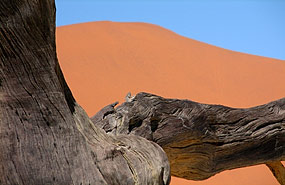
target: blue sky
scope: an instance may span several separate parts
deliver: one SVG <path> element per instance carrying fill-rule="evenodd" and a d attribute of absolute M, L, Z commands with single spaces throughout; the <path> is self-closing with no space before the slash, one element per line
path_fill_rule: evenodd
<path fill-rule="evenodd" d="M 56 0 L 57 10 L 57 26 L 73 24 L 85 22 L 106 20 L 124 22 L 145 22 L 159 25 L 187 37 L 228 49 L 257 55 L 271 57 L 285 60 L 285 0 Z"/>

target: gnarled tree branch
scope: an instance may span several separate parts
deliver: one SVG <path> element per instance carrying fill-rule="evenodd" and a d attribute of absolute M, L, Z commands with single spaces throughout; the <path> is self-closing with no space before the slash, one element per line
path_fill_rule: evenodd
<path fill-rule="evenodd" d="M 141 93 L 134 97 L 128 97 L 127 102 L 114 109 L 116 103 L 106 107 L 93 117 L 94 125 L 83 110 L 76 102 L 64 79 L 57 60 L 55 44 L 55 4 L 53 0 L 1 0 L 0 5 L 0 184 L 131 184 L 169 184 L 169 165 L 166 155 L 159 145 L 163 147 L 171 162 L 173 175 L 189 179 L 202 180 L 224 170 L 258 164 L 267 163 L 281 184 L 285 181 L 282 175 L 284 170 L 277 161 L 284 160 L 285 130 L 284 122 L 285 112 L 285 98 L 265 105 L 246 109 L 237 109 L 216 105 L 206 105 L 184 100 L 165 99 L 161 97 L 145 93 Z"/>
<path fill-rule="evenodd" d="M 273 161 L 275 162 L 270 162 L 266 163 L 267 166 L 272 172 L 275 177 L 281 185 L 285 185 L 285 168 L 282 163 L 278 161 Z"/>
<path fill-rule="evenodd" d="M 169 184 L 170 179 L 169 164 L 166 154 L 158 145 L 143 138 L 135 136 L 109 136 L 102 130 L 93 125 L 86 113 L 76 102 L 64 79 L 57 60 L 55 44 L 55 5 L 54 0 L 0 0 L 0 7 L 0 184 L 6 185 L 25 184 L 31 185 L 48 184 L 133 184 Z"/>
<path fill-rule="evenodd" d="M 270 164 L 273 161 L 280 161 L 285 159 L 285 98 L 260 106 L 244 109 L 231 108 L 219 105 L 212 105 L 202 104 L 187 100 L 167 99 L 154 95 L 146 93 L 139 93 L 130 101 L 126 102 L 114 109 L 112 105 L 108 106 L 93 117 L 92 119 L 95 125 L 104 129 L 107 133 L 116 135 L 123 134 L 138 135 L 155 142 L 162 146 L 167 154 L 171 164 L 171 173 L 176 176 L 188 179 L 197 180 L 201 180 L 206 179 L 224 170 L 232 169 L 266 163 Z M 105 110 L 109 110 L 102 114 Z"/>

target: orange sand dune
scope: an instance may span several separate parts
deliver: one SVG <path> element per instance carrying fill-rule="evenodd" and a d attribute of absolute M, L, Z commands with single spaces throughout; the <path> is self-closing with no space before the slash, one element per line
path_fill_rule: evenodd
<path fill-rule="evenodd" d="M 96 113 L 99 109 L 108 104 L 118 100 L 122 102 L 124 97 L 130 90 L 133 94 L 143 91 L 152 93 L 171 98 L 188 99 L 205 103 L 222 104 L 234 107 L 248 107 L 266 103 L 273 100 L 285 97 L 285 61 L 236 52 L 224 49 L 183 37 L 161 27 L 149 24 L 139 23 L 94 22 L 61 27 L 57 28 L 57 50 L 60 63 L 67 81 L 76 99 L 85 109 L 90 116 Z M 263 165 L 223 172 L 205 181 L 197 182 L 173 178 L 172 185 L 199 185 L 274 185 L 278 184 L 269 170 Z"/>

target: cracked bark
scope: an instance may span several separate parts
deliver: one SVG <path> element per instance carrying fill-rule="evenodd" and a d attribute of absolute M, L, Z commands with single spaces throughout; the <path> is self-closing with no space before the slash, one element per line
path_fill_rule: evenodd
<path fill-rule="evenodd" d="M 265 105 L 247 109 L 236 109 L 215 105 L 206 105 L 184 100 L 175 100 L 165 99 L 151 94 L 141 93 L 134 98 L 128 97 L 127 102 L 115 109 L 116 103 L 106 107 L 92 118 L 94 125 L 84 111 L 76 102 L 64 79 L 57 60 L 55 45 L 55 6 L 53 0 L 1 0 L 0 5 L 0 179 L 0 184 L 112 184 L 169 184 L 170 172 L 168 160 L 164 150 L 168 155 L 172 168 L 172 174 L 187 179 L 201 180 L 209 177 L 224 170 L 258 164 L 266 163 L 281 184 L 284 180 L 284 170 L 277 161 L 284 160 L 284 99 L 279 100 Z M 163 147 L 164 151 L 159 146 Z"/>
<path fill-rule="evenodd" d="M 109 136 L 102 130 L 93 125 L 85 112 L 76 102 L 64 79 L 56 57 L 55 34 L 55 4 L 53 0 L 1 0 L 0 5 L 0 184 L 27 184 L 31 185 L 50 184 L 169 184 L 170 178 L 170 170 L 166 154 L 158 145 L 143 138 L 135 136 Z"/>
<path fill-rule="evenodd" d="M 266 163 L 272 170 L 274 174 L 281 184 L 284 185 L 284 169 L 275 165 L 269 165 L 278 161 L 285 160 L 285 98 L 260 106 L 244 109 L 239 109 L 227 107 L 220 105 L 212 105 L 202 104 L 186 100 L 167 99 L 147 93 L 139 93 L 130 101 L 124 103 L 116 108 L 114 108 L 115 103 L 107 106 L 100 111 L 91 119 L 95 125 L 103 129 L 110 135 L 137 135 L 143 137 L 160 145 L 167 154 L 171 165 L 171 174 L 180 177 L 193 180 L 201 180 L 206 179 L 222 171 L 232 169 Z"/>
<path fill-rule="evenodd" d="M 285 185 L 285 168 L 282 163 L 278 161 L 273 161 L 275 162 L 270 162 L 266 163 L 267 167 L 271 170 L 273 174 L 281 185 Z"/>

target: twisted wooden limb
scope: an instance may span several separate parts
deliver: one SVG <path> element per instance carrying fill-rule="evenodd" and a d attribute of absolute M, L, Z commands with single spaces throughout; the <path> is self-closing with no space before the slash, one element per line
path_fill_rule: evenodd
<path fill-rule="evenodd" d="M 159 145 L 137 136 L 109 136 L 101 129 L 93 125 L 86 113 L 76 102 L 65 81 L 57 60 L 55 44 L 55 0 L 0 0 L 0 7 L 0 185 L 19 185 L 26 184 L 30 185 L 51 184 L 116 184 L 131 184 L 135 185 L 142 184 L 170 184 L 170 174 L 169 163 L 166 155 Z"/>
<path fill-rule="evenodd" d="M 95 124 L 104 129 L 107 133 L 116 135 L 123 134 L 137 135 L 146 138 L 159 144 L 166 152 L 170 161 L 172 175 L 188 179 L 197 180 L 201 180 L 206 179 L 222 171 L 232 169 L 266 163 L 273 161 L 280 161 L 285 159 L 285 98 L 260 106 L 244 109 L 239 109 L 227 107 L 219 105 L 212 105 L 202 104 L 186 100 L 167 99 L 154 95 L 146 93 L 138 93 L 132 101 L 126 102 L 105 114 L 101 121 L 95 121 L 96 115 L 93 119 Z"/>
<path fill-rule="evenodd" d="M 167 153 L 172 166 L 172 174 L 186 179 L 202 180 L 224 170 L 253 165 L 267 163 L 277 178 L 282 177 L 282 168 L 278 165 L 272 164 L 272 161 L 284 160 L 284 130 L 285 98 L 268 104 L 248 109 L 237 109 L 216 105 L 206 105 L 184 100 L 165 99 L 161 97 L 145 93 L 141 93 L 134 97 L 128 96 L 127 102 L 115 109 L 115 104 L 106 107 L 93 118 L 94 125 L 83 110 L 76 102 L 64 79 L 57 60 L 55 45 L 55 4 L 53 0 L 1 0 L 0 5 L 0 137 L 0 184 L 142 184 L 169 184 L 169 164 L 165 153 L 157 144 L 163 147 Z"/>
<path fill-rule="evenodd" d="M 281 162 L 279 161 L 273 161 L 275 162 L 270 162 L 266 163 L 267 166 L 271 171 L 275 177 L 281 185 L 285 185 L 285 168 Z"/>

